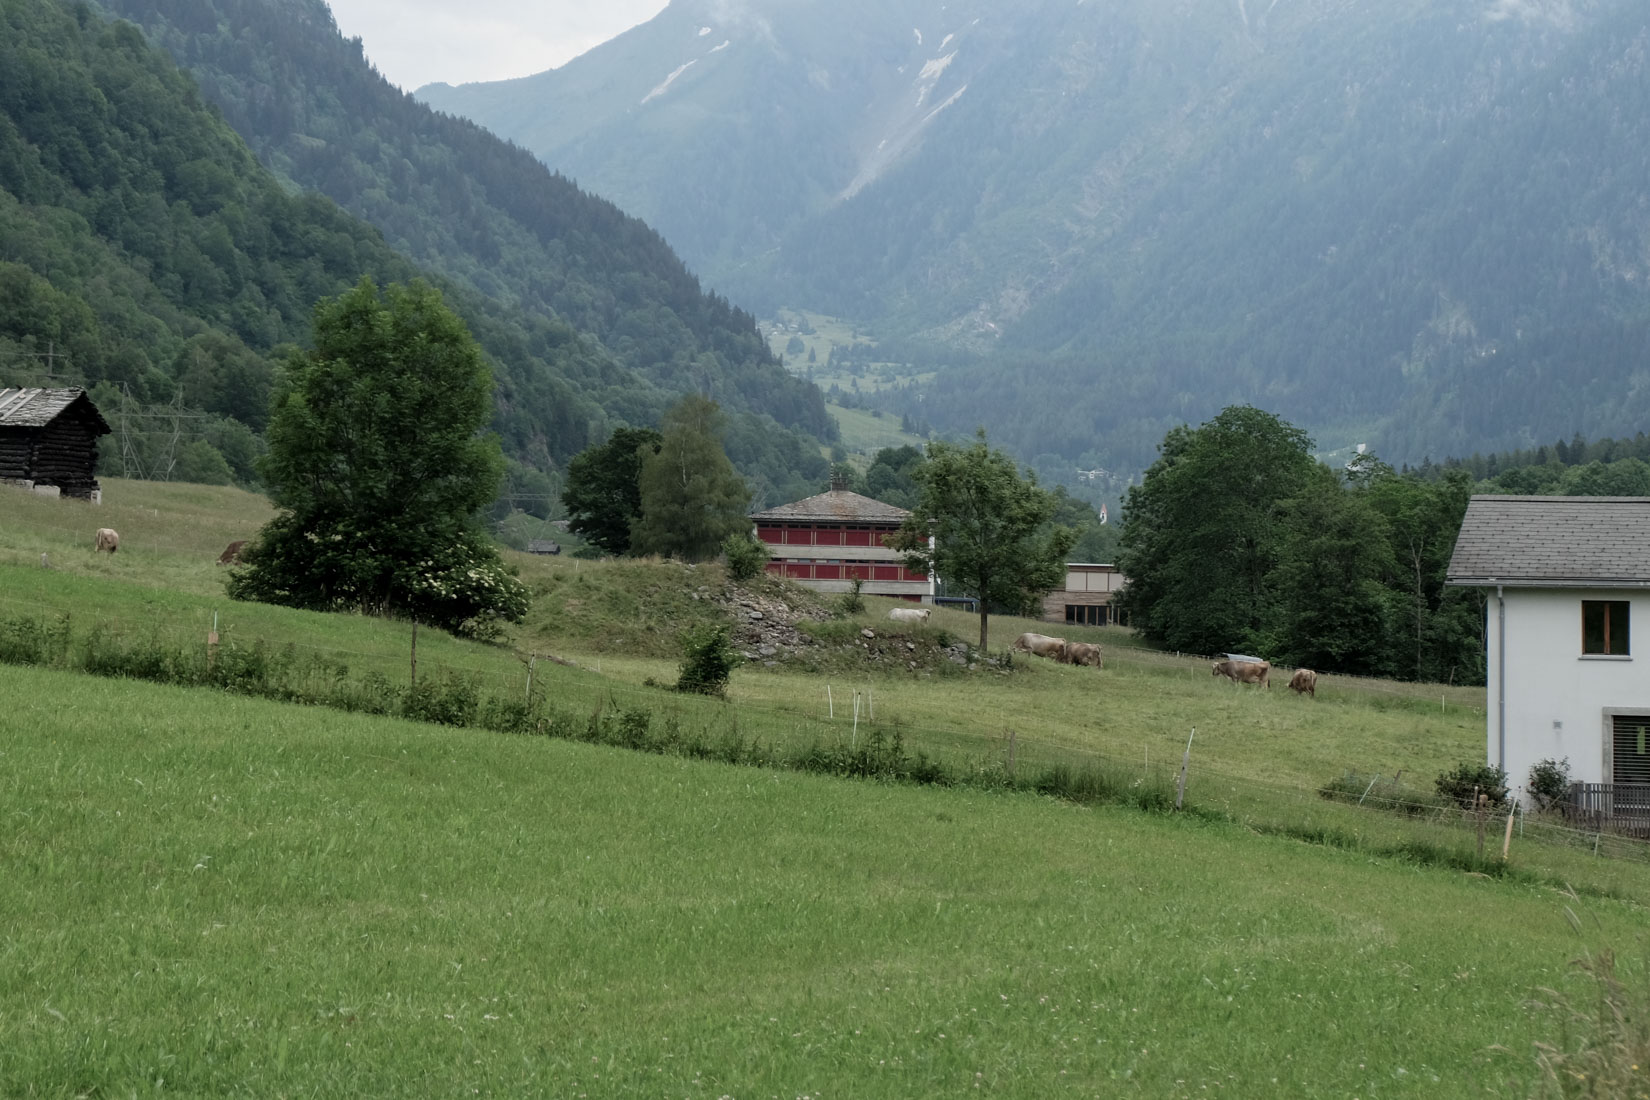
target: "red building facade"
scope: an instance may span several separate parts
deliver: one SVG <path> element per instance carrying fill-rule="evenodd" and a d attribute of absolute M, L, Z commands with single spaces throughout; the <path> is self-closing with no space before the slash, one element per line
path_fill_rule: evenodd
<path fill-rule="evenodd" d="M 758 537 L 769 547 L 768 571 L 824 592 L 848 591 L 853 579 L 859 578 L 864 594 L 891 596 L 916 601 L 931 598 L 935 590 L 930 576 L 905 568 L 902 554 L 887 547 L 886 541 L 902 526 L 909 512 L 840 488 L 834 482 L 832 490 L 788 505 L 752 514 Z"/>

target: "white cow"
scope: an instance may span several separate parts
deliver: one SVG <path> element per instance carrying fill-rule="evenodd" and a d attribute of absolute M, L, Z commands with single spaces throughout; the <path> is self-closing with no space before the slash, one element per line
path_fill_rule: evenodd
<path fill-rule="evenodd" d="M 931 609 L 925 608 L 918 609 L 914 608 L 895 608 L 890 610 L 888 617 L 891 621 L 912 624 L 926 624 L 931 614 Z"/>

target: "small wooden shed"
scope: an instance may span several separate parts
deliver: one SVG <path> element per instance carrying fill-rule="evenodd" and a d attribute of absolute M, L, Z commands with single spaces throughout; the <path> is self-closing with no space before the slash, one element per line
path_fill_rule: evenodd
<path fill-rule="evenodd" d="M 112 431 L 83 389 L 0 388 L 0 482 L 92 501 L 100 500 L 100 486 L 95 476 L 98 438 Z"/>

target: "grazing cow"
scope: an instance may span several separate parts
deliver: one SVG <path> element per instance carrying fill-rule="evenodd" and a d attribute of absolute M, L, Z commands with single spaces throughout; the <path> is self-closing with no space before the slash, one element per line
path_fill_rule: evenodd
<path fill-rule="evenodd" d="M 94 552 L 101 551 L 106 551 L 112 554 L 118 549 L 119 541 L 118 533 L 114 529 L 103 528 L 96 531 Z"/>
<path fill-rule="evenodd" d="M 1269 689 L 1269 677 L 1270 665 L 1267 661 L 1247 662 L 1224 660 L 1213 664 L 1212 676 L 1224 676 L 1239 684 L 1250 683 Z"/>
<path fill-rule="evenodd" d="M 230 565 L 239 563 L 243 549 L 247 544 L 247 539 L 230 542 L 217 561 L 217 565 Z"/>
<path fill-rule="evenodd" d="M 1313 670 L 1303 668 L 1295 670 L 1288 684 L 1289 689 L 1299 694 L 1307 694 L 1315 698 L 1315 688 L 1318 676 Z"/>
<path fill-rule="evenodd" d="M 1024 651 L 1034 655 L 1061 661 L 1065 659 L 1067 644 L 1065 639 L 1027 632 L 1019 636 L 1013 644 L 1012 649 Z"/>
<path fill-rule="evenodd" d="M 1071 643 L 1066 646 L 1064 659 L 1066 663 L 1078 666 L 1091 666 L 1097 668 L 1102 668 L 1102 659 L 1101 648 L 1098 644 L 1082 643 Z"/>
<path fill-rule="evenodd" d="M 931 609 L 925 608 L 920 609 L 908 608 L 895 608 L 890 610 L 888 617 L 891 621 L 912 624 L 927 624 L 931 613 Z"/>

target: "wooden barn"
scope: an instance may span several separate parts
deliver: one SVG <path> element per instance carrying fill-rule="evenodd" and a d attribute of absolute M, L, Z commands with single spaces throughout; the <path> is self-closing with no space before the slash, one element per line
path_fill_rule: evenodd
<path fill-rule="evenodd" d="M 112 431 L 83 389 L 0 388 L 0 484 L 11 484 L 50 495 L 59 495 L 100 502 L 100 487 L 95 475 L 99 437 Z"/>

